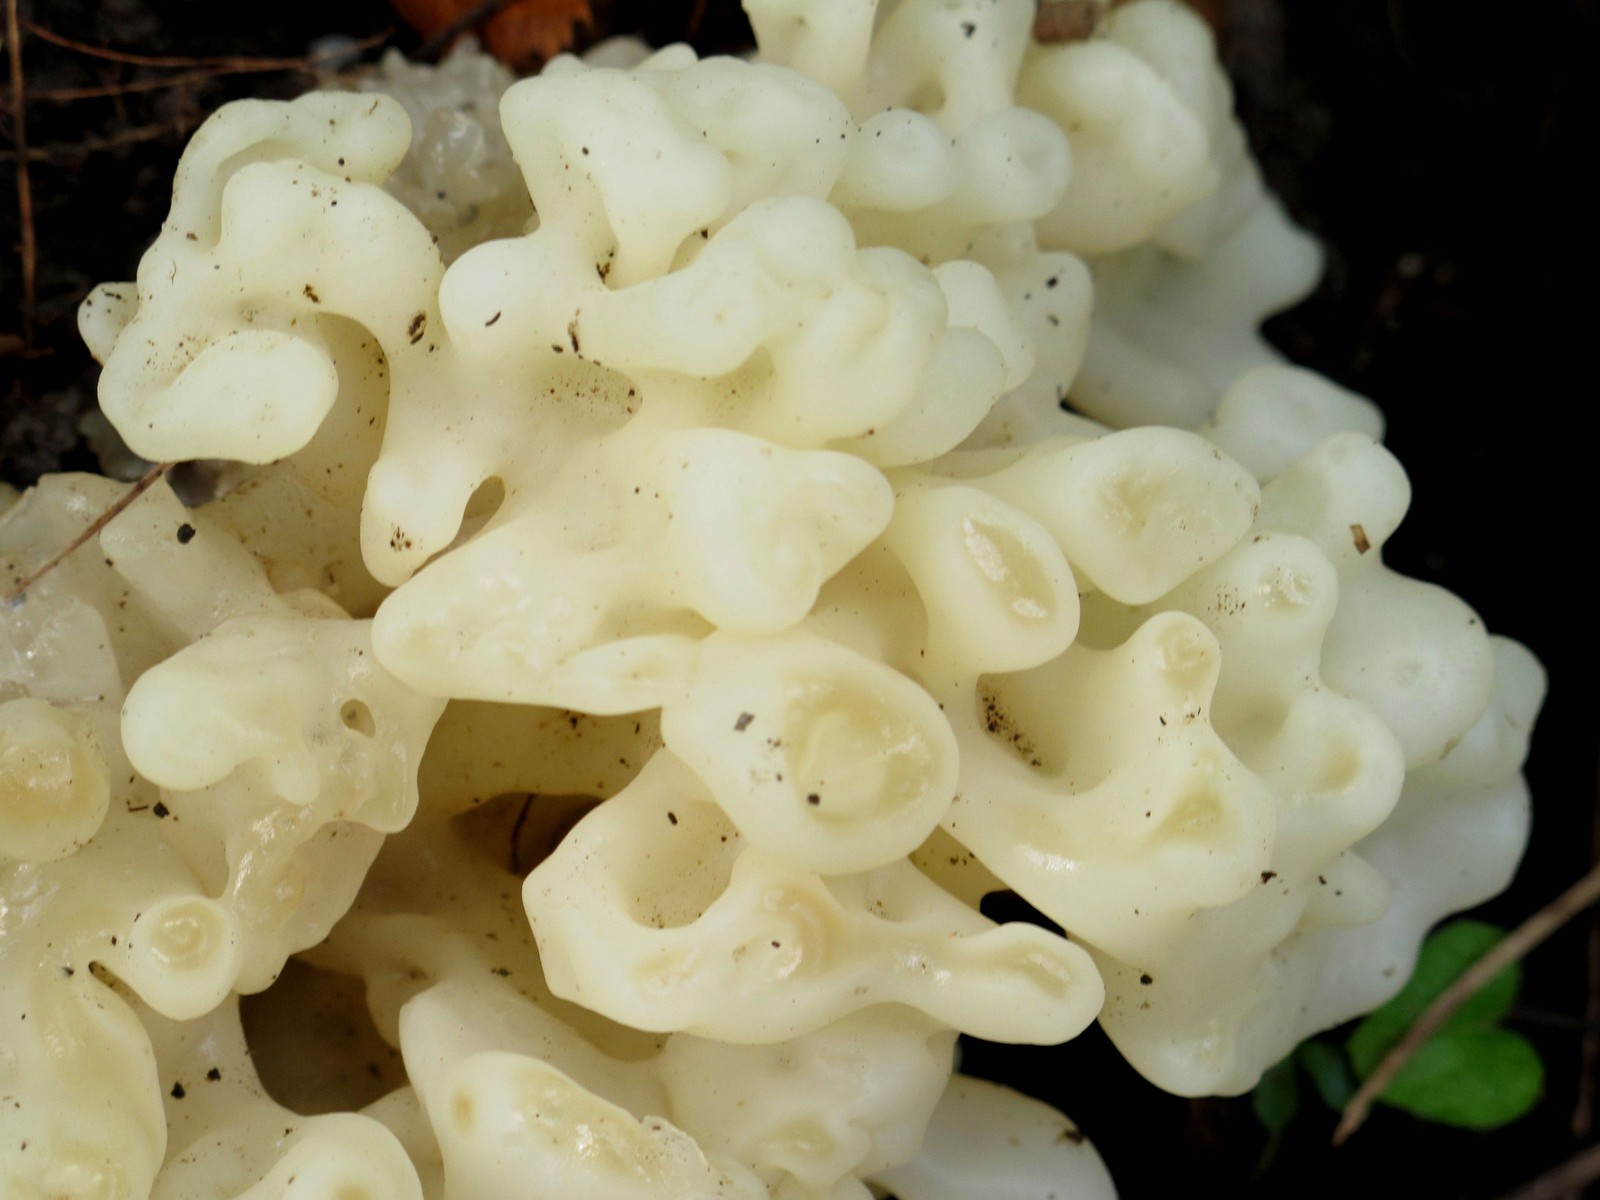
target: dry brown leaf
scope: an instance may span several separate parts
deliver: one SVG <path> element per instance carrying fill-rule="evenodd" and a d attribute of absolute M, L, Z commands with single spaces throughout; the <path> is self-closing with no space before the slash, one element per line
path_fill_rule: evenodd
<path fill-rule="evenodd" d="M 520 0 L 503 9 L 485 25 L 482 36 L 489 51 L 515 69 L 527 69 L 542 63 L 573 46 L 580 28 L 591 23 L 592 15 L 588 0 Z"/>
<path fill-rule="evenodd" d="M 473 31 L 490 53 L 516 70 L 530 70 L 573 46 L 580 28 L 593 22 L 589 0 L 511 0 Z M 480 0 L 389 0 L 396 14 L 425 39 L 441 34 L 482 6 Z"/>

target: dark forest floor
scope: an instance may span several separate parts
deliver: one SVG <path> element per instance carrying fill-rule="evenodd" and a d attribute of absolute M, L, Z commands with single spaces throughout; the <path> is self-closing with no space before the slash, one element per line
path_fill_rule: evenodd
<path fill-rule="evenodd" d="M 1595 204 L 1579 173 L 1600 143 L 1592 54 L 1600 44 L 1600 23 L 1593 0 L 1539 0 L 1523 5 L 1364 0 L 1337 5 L 1268 0 L 1215 0 L 1225 56 L 1238 84 L 1240 109 L 1272 185 L 1329 248 L 1328 276 L 1313 298 L 1270 324 L 1269 334 L 1294 359 L 1379 402 L 1389 418 L 1388 443 L 1411 473 L 1416 501 L 1385 557 L 1402 571 L 1452 588 L 1480 610 L 1490 628 L 1529 643 L 1551 670 L 1551 690 L 1528 768 L 1536 803 L 1533 847 L 1511 891 L 1481 910 L 1485 919 L 1513 926 L 1584 872 L 1592 860 L 1599 713 L 1594 595 L 1582 581 L 1596 558 L 1595 385 L 1587 358 L 1597 314 Z M 0 477 L 23 487 L 44 471 L 95 468 L 75 423 L 92 401 L 95 370 L 75 333 L 74 308 L 92 283 L 127 278 L 166 211 L 173 167 L 186 135 L 219 103 L 243 95 L 293 95 L 308 83 L 306 71 L 157 68 L 97 60 L 24 32 L 22 47 L 37 269 L 31 331 L 25 321 L 15 140 L 0 145 Z M 1537 1044 L 1549 1070 L 1545 1100 L 1523 1122 L 1487 1135 L 1448 1130 L 1381 1109 L 1348 1146 L 1331 1150 L 1332 1113 L 1304 1113 L 1262 1169 L 1266 1137 L 1245 1100 L 1180 1101 L 1144 1085 L 1095 1031 L 1060 1049 L 968 1046 L 966 1069 L 1003 1078 L 1063 1106 L 1101 1148 L 1127 1200 L 1169 1195 L 1490 1197 L 1502 1195 L 1595 1140 L 1572 1133 L 1589 978 L 1589 918 L 1582 918 L 1531 955 L 1515 1026 Z M 383 35 L 404 50 L 418 45 L 382 0 L 284 0 L 267 6 L 172 0 L 35 0 L 19 4 L 22 18 L 80 41 L 141 55 L 304 58 L 320 37 Z M 720 2 L 621 0 L 601 10 L 606 33 L 644 28 L 656 42 L 683 37 L 692 22 L 702 49 L 731 49 L 744 34 L 737 11 Z M 9 90 L 3 93 L 4 129 L 15 130 Z M 182 85 L 130 91 L 182 74 Z"/>

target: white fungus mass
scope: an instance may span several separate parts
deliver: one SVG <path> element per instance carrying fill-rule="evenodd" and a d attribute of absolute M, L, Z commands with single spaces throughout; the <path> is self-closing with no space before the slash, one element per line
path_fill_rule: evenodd
<path fill-rule="evenodd" d="M 149 461 L 233 460 L 232 489 L 192 510 L 158 481 L 0 613 L 0 1185 L 5 1200 L 501 1200 L 1102 1198 L 1107 1173 L 1064 1117 L 1010 1091 L 952 1074 L 955 1035 L 1057 1044 L 1097 1019 L 1140 1073 L 1178 1094 L 1239 1093 L 1304 1037 L 1377 1005 L 1402 984 L 1428 925 L 1503 888 L 1526 840 L 1527 800 L 1519 770 L 1544 683 L 1538 663 L 1448 593 L 1390 572 L 1381 555 L 1410 498 L 1371 404 L 1277 358 L 1256 325 L 1311 286 L 1319 256 L 1260 184 L 1204 25 L 1171 0 L 1117 6 L 1086 41 L 1035 44 L 1030 0 L 746 0 L 760 48 L 750 62 L 616 42 L 517 82 L 469 48 L 433 69 L 392 60 L 353 89 L 225 107 L 197 132 L 176 174 L 171 213 L 132 282 L 100 286 L 81 308 L 107 419 Z M 0 564 L 21 581 L 128 494 L 105 478 L 54 476 L 21 498 L 0 523 Z M 1010 888 L 1066 931 L 989 920 L 979 900 Z"/>

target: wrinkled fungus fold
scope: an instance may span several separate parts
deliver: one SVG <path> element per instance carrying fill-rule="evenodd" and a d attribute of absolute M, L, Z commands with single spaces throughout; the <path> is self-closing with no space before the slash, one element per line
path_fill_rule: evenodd
<path fill-rule="evenodd" d="M 391 59 L 342 89 L 226 106 L 195 134 L 174 179 L 172 209 L 131 282 L 102 284 L 80 310 L 107 420 L 144 459 L 234 463 L 225 495 L 188 509 L 162 480 L 97 528 L 128 489 L 90 474 L 47 477 L 0 520 L 0 563 L 19 581 L 93 526 L 86 541 L 0 615 L 0 1195 L 138 1200 L 562 1200 L 1111 1197 L 1108 1173 L 1068 1119 L 1017 1093 L 953 1073 L 956 1035 L 1053 1045 L 1099 1022 L 1138 1072 L 1183 1096 L 1243 1092 L 1302 1038 L 1378 1005 L 1401 985 L 1430 924 L 1503 888 L 1527 838 L 1522 759 L 1544 686 L 1540 665 L 1456 598 L 1383 563 L 1411 495 L 1373 404 L 1279 358 L 1257 326 L 1311 287 L 1320 254 L 1261 185 L 1205 25 L 1172 0 L 1116 6 L 1083 41 L 1036 44 L 1032 0 L 746 0 L 759 45 L 750 61 L 614 42 L 518 81 L 468 46 L 433 68 Z M 983 897 L 1009 889 L 1062 931 L 983 916 Z"/>

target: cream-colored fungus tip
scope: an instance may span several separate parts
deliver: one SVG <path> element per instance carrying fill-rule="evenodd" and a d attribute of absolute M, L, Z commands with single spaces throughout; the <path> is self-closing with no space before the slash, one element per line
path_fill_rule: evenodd
<path fill-rule="evenodd" d="M 0 614 L 0 1190 L 6 1200 L 701 1200 L 1032 1200 L 1111 1197 L 1107 1171 L 1068 1118 L 1009 1090 L 951 1074 L 957 1031 L 1007 1043 L 1060 1043 L 1098 1019 L 1136 1069 L 1179 1094 L 1240 1093 L 1302 1040 L 1392 996 L 1431 923 L 1504 887 L 1527 833 L 1521 764 L 1544 685 L 1539 665 L 1455 598 L 1383 564 L 1411 493 L 1370 402 L 1278 359 L 1257 326 L 1310 288 L 1320 257 L 1261 185 L 1204 23 L 1172 0 L 1117 4 L 1088 41 L 1036 44 L 1033 0 L 747 0 L 759 47 L 750 61 L 614 41 L 520 81 L 467 45 L 435 67 L 389 59 L 352 89 L 227 106 L 198 130 L 176 173 L 171 212 L 131 282 L 102 284 L 79 310 L 107 421 L 148 460 L 225 460 L 226 493 L 201 506 L 80 474 L 0 497 L 0 570 L 20 581 L 81 540 Z M 978 905 L 1009 888 L 1060 927 L 990 921 Z"/>
<path fill-rule="evenodd" d="M 101 824 L 109 805 L 110 792 L 106 762 L 87 725 L 71 713 L 38 700 L 21 698 L 0 702 L 0 857 L 39 864 L 68 856 L 90 840 Z"/>

